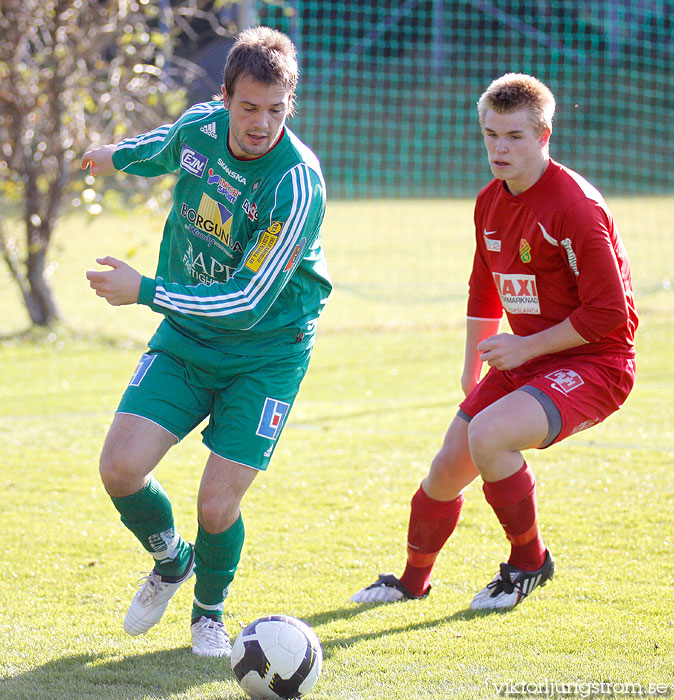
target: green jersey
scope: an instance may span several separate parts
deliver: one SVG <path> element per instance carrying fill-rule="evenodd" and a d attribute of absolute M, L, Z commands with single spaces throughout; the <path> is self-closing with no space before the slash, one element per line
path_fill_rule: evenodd
<path fill-rule="evenodd" d="M 231 154 L 227 145 L 229 114 L 220 101 L 191 106 L 173 125 L 165 125 L 147 133 L 118 143 L 112 162 L 118 170 L 144 176 L 156 176 L 177 171 L 172 207 L 164 227 L 155 279 L 143 277 L 138 301 L 165 316 L 149 346 L 192 355 L 197 349 L 255 356 L 277 356 L 307 349 L 313 344 L 317 319 L 332 288 L 320 240 L 320 227 L 324 216 L 326 199 L 325 185 L 317 157 L 286 127 L 280 140 L 267 154 L 252 160 L 239 160 Z"/>

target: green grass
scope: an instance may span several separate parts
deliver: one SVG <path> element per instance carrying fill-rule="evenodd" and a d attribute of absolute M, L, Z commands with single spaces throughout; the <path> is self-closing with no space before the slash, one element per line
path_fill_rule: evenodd
<path fill-rule="evenodd" d="M 310 698 L 333 700 L 483 699 L 496 697 L 500 683 L 628 683 L 661 684 L 674 693 L 674 578 L 671 553 L 674 536 L 674 455 L 671 348 L 674 343 L 674 303 L 669 282 L 673 257 L 672 198 L 610 201 L 631 254 L 640 313 L 638 383 L 624 409 L 603 424 L 529 458 L 538 480 L 540 522 L 557 564 L 555 580 L 510 614 L 473 613 L 467 609 L 473 593 L 484 585 L 507 552 L 507 544 L 476 483 L 469 487 L 461 525 L 437 562 L 433 593 L 427 600 L 385 607 L 351 605 L 348 596 L 383 570 L 401 571 L 410 499 L 439 444 L 460 397 L 458 378 L 462 357 L 466 278 L 472 258 L 471 203 L 442 201 L 332 203 L 324 234 L 336 290 L 322 320 L 313 362 L 270 470 L 256 480 L 244 503 L 247 538 L 240 570 L 232 587 L 225 620 L 232 635 L 259 615 L 283 612 L 303 618 L 315 628 L 325 649 L 324 671 Z M 117 402 L 157 317 L 145 308 L 110 308 L 90 291 L 83 273 L 98 254 L 117 254 L 152 272 L 162 219 L 132 216 L 91 220 L 74 217 L 62 221 L 53 247 L 53 283 L 66 321 L 49 332 L 24 334 L 28 322 L 4 269 L 0 269 L 3 309 L 0 349 L 0 632 L 0 698 L 7 699 L 187 700 L 244 698 L 224 661 L 194 658 L 189 649 L 190 589 L 180 590 L 161 625 L 142 638 L 126 637 L 120 625 L 139 573 L 149 562 L 120 522 L 98 479 L 97 455 Z M 197 431 L 167 455 L 157 475 L 173 499 L 177 523 L 186 536 L 194 537 L 197 486 L 206 455 Z"/>

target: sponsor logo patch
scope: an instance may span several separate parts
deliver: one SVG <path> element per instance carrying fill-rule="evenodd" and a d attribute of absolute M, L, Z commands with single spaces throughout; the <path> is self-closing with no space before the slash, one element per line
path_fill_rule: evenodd
<path fill-rule="evenodd" d="M 290 271 L 294 265 L 301 251 L 306 243 L 306 238 L 302 238 L 299 243 L 295 248 L 292 253 L 284 269 L 284 272 Z"/>
<path fill-rule="evenodd" d="M 572 435 L 592 427 L 600 422 L 598 419 L 590 419 L 580 423 L 580 424 L 576 426 L 571 430 L 570 435 Z"/>
<path fill-rule="evenodd" d="M 232 267 L 226 265 L 216 258 L 203 252 L 199 252 L 196 256 L 192 245 L 190 242 L 183 256 L 183 263 L 188 274 L 197 282 L 209 285 L 215 282 L 223 282 L 228 280 L 231 276 L 236 268 Z"/>
<path fill-rule="evenodd" d="M 218 166 L 222 168 L 231 178 L 245 185 L 247 182 L 246 178 L 237 172 L 230 169 L 224 161 L 220 157 L 217 162 Z"/>
<path fill-rule="evenodd" d="M 210 123 L 205 125 L 200 128 L 200 131 L 209 136 L 217 140 L 216 125 L 214 121 Z"/>
<path fill-rule="evenodd" d="M 226 197 L 229 202 L 235 203 L 240 193 L 240 191 L 236 189 L 228 183 L 226 179 L 217 174 L 216 175 L 211 167 L 208 171 L 208 185 L 216 185 L 218 193 Z"/>
<path fill-rule="evenodd" d="M 561 241 L 561 245 L 565 248 L 569 264 L 575 276 L 579 277 L 579 271 L 577 263 L 577 258 L 575 253 L 572 247 L 570 238 L 566 238 Z"/>
<path fill-rule="evenodd" d="M 540 304 L 537 291 L 535 275 L 525 274 L 505 274 L 494 272 L 493 276 L 503 307 L 508 313 L 517 314 L 540 314 Z"/>
<path fill-rule="evenodd" d="M 256 433 L 258 435 L 272 440 L 276 440 L 280 433 L 283 426 L 284 420 L 290 408 L 290 404 L 270 398 L 266 398 Z"/>
<path fill-rule="evenodd" d="M 186 145 L 183 145 L 182 151 L 181 151 L 180 164 L 183 169 L 199 178 L 203 176 L 204 171 L 208 162 L 208 158 Z"/>
<path fill-rule="evenodd" d="M 225 206 L 203 193 L 198 210 L 191 208 L 185 203 L 182 204 L 181 211 L 181 215 L 198 229 L 216 237 L 228 246 L 232 247 L 232 240 L 230 235 L 232 214 Z"/>
<path fill-rule="evenodd" d="M 487 250 L 494 252 L 501 252 L 501 240 L 499 239 L 488 238 L 497 232 L 495 231 L 488 231 L 484 228 L 483 233 L 484 239 Z"/>
<path fill-rule="evenodd" d="M 255 203 L 251 203 L 248 199 L 245 199 L 242 205 L 242 208 L 250 220 L 254 222 L 257 218 L 257 206 Z"/>
<path fill-rule="evenodd" d="M 148 542 L 154 552 L 165 552 L 172 543 L 175 536 L 174 528 L 170 528 L 170 529 L 148 536 Z"/>
<path fill-rule="evenodd" d="M 582 377 L 576 372 L 572 370 L 561 369 L 544 376 L 551 381 L 551 387 L 560 392 L 566 394 L 584 384 Z"/>
<path fill-rule="evenodd" d="M 272 221 L 270 225 L 266 230 L 262 232 L 257 245 L 250 255 L 246 263 L 246 267 L 254 272 L 258 272 L 262 264 L 278 241 L 278 236 L 281 231 L 283 226 L 280 222 Z"/>
<path fill-rule="evenodd" d="M 154 360 L 156 359 L 157 355 L 152 355 L 144 353 L 141 357 L 136 368 L 133 373 L 128 386 L 139 386 Z"/>
<path fill-rule="evenodd" d="M 234 258 L 233 251 L 242 251 L 243 249 L 240 243 L 235 241 L 232 246 L 231 249 L 224 245 L 224 243 L 215 237 L 201 231 L 191 224 L 185 224 L 185 227 L 191 235 L 203 241 L 209 248 L 214 245 L 221 251 L 230 258 Z"/>

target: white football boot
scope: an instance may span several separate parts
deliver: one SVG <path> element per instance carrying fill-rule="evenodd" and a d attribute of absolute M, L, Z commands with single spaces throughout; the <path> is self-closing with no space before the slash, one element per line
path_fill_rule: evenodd
<path fill-rule="evenodd" d="M 516 606 L 538 586 L 544 586 L 554 575 L 554 562 L 548 549 L 543 566 L 538 570 L 531 572 L 522 571 L 506 563 L 501 563 L 499 573 L 487 586 L 477 593 L 469 606 L 474 610 L 486 610 L 509 609 Z"/>
<path fill-rule="evenodd" d="M 203 615 L 191 624 L 192 646 L 193 653 L 199 656 L 218 657 L 229 657 L 231 654 L 231 643 L 225 627 L 223 623 Z"/>
<path fill-rule="evenodd" d="M 429 586 L 423 594 L 419 596 L 415 596 L 406 588 L 402 584 L 399 579 L 392 574 L 380 574 L 378 580 L 366 587 L 356 593 L 350 598 L 351 602 L 360 603 L 390 603 L 404 600 L 419 599 L 425 598 L 430 593 L 431 587 Z"/>
<path fill-rule="evenodd" d="M 132 600 L 124 620 L 124 630 L 130 635 L 135 636 L 144 634 L 160 621 L 171 599 L 181 585 L 194 575 L 195 558 L 193 545 L 190 545 L 190 557 L 186 571 L 181 577 L 169 577 L 161 576 L 155 569 L 139 581 L 140 588 Z"/>

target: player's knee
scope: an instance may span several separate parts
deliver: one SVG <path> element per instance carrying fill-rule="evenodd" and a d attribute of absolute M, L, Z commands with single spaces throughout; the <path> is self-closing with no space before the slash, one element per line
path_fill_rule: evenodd
<path fill-rule="evenodd" d="M 503 449 L 498 433 L 488 419 L 479 414 L 472 419 L 468 428 L 468 442 L 471 456 L 475 464 L 479 469 L 481 464 L 491 461 L 498 452 Z"/>
<path fill-rule="evenodd" d="M 107 491 L 111 493 L 116 493 L 122 491 L 127 491 L 126 486 L 135 477 L 135 472 L 128 457 L 123 451 L 109 445 L 105 445 L 101 453 L 99 461 L 99 473 L 102 481 Z"/>
<path fill-rule="evenodd" d="M 113 455 L 110 450 L 104 448 L 99 459 L 99 474 L 103 483 L 107 487 L 114 480 L 117 472 L 117 463 Z"/>
<path fill-rule="evenodd" d="M 454 500 L 475 477 L 477 473 L 474 466 L 467 455 L 467 447 L 458 452 L 445 445 L 436 455 L 431 464 L 431 468 L 427 477 L 424 482 L 427 492 L 432 492 L 438 500 Z"/>
<path fill-rule="evenodd" d="M 237 519 L 239 515 L 239 503 L 231 500 L 224 500 L 214 497 L 208 497 L 201 500 L 198 504 L 198 515 L 199 523 L 203 529 L 212 534 L 223 532 L 231 526 Z"/>

